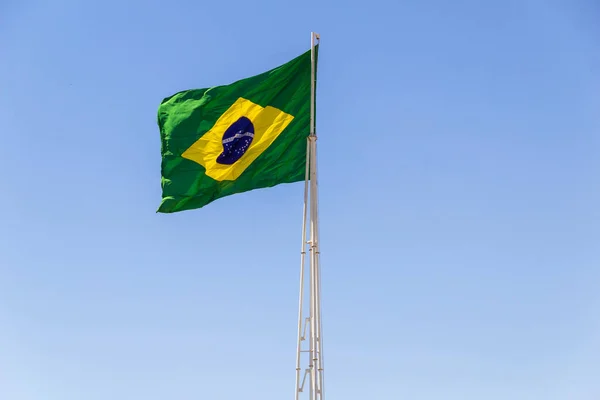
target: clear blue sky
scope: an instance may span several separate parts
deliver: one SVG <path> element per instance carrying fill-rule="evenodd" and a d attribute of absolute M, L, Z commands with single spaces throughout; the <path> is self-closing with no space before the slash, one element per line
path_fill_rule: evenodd
<path fill-rule="evenodd" d="M 324 326 L 328 399 L 495 400 L 596 400 L 600 398 L 600 93 L 600 8 L 595 0 L 413 1 L 156 1 L 3 0 L 0 4 L 0 335 L 0 400 L 213 399 L 289 399 L 293 397 L 302 183 L 228 197 L 199 210 L 169 215 L 155 214 L 160 199 L 160 146 L 155 111 L 163 98 L 179 90 L 223 84 L 273 68 L 308 49 L 311 29 L 322 34 L 318 99 Z"/>

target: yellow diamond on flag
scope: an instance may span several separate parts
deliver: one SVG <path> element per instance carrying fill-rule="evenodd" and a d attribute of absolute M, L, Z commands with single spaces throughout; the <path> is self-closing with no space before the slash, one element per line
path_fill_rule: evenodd
<path fill-rule="evenodd" d="M 202 136 L 185 151 L 181 156 L 203 166 L 206 170 L 206 174 L 217 181 L 234 180 L 238 178 L 254 160 L 270 146 L 295 117 L 271 106 L 263 107 L 248 100 L 240 97 L 224 112 L 211 129 Z"/>

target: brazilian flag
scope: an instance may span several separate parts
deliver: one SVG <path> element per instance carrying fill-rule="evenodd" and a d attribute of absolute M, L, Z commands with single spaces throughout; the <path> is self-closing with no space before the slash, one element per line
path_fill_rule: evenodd
<path fill-rule="evenodd" d="M 158 108 L 158 122 L 161 138 L 162 201 L 157 212 L 168 213 L 200 208 L 217 199 L 233 194 L 304 180 L 305 172 L 307 138 L 309 134 L 311 73 L 311 52 L 307 51 L 289 62 L 264 73 L 222 86 L 182 91 L 164 99 Z"/>

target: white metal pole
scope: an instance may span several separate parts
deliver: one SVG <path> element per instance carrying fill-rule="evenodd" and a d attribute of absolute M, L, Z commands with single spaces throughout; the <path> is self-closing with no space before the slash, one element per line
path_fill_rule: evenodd
<path fill-rule="evenodd" d="M 311 32 L 311 82 L 310 105 L 310 135 L 309 139 L 310 143 L 310 324 L 311 337 L 310 344 L 310 361 L 309 365 L 310 369 L 310 400 L 317 400 L 317 377 L 315 373 L 316 369 L 316 346 L 315 295 L 314 252 L 315 248 L 314 225 L 314 194 L 313 190 L 314 186 L 313 182 L 314 170 L 314 144 L 315 138 L 314 115 L 314 32 Z"/>
<path fill-rule="evenodd" d="M 311 213 L 310 230 L 311 234 L 310 243 L 310 285 L 311 306 L 310 313 L 311 325 L 310 358 L 311 356 L 310 368 L 312 380 L 311 381 L 311 392 L 314 396 L 314 400 L 319 400 L 319 375 L 317 374 L 318 366 L 318 323 L 318 307 L 316 261 L 317 242 L 315 221 L 315 192 L 314 194 L 315 180 L 315 162 L 314 151 L 316 139 L 313 135 L 310 139 L 311 145 L 311 184 L 310 203 Z"/>
<path fill-rule="evenodd" d="M 309 355 L 310 359 L 309 363 L 310 375 L 310 400 L 318 400 L 317 395 L 317 377 L 315 372 L 316 370 L 316 346 L 315 301 L 315 285 L 314 262 L 314 232 L 313 205 L 312 182 L 311 183 L 310 204 L 311 202 L 310 211 L 310 276 L 310 326 Z M 310 137 L 311 149 L 311 153 L 310 157 L 311 165 L 311 180 L 313 175 L 312 168 L 313 150 L 314 137 Z"/>
<path fill-rule="evenodd" d="M 319 376 L 320 394 L 321 400 L 323 399 L 325 390 L 324 381 L 324 368 L 323 347 L 322 324 L 321 288 L 321 276 L 320 253 L 320 240 L 318 206 L 319 202 L 317 189 L 314 192 L 314 202 L 315 206 L 314 210 L 315 222 L 314 226 L 315 238 L 315 278 L 316 314 L 318 342 L 317 341 L 318 362 L 315 367 Z M 314 174 L 315 187 L 318 186 L 317 150 L 317 149 L 315 143 L 313 158 L 314 156 L 314 166 L 315 176 Z"/>
<path fill-rule="evenodd" d="M 316 68 L 315 40 L 320 37 L 313 32 L 311 35 L 311 93 L 310 116 L 310 142 L 311 146 L 310 153 L 310 185 L 311 249 L 311 335 L 312 339 L 311 354 L 312 358 L 311 365 L 311 370 L 313 379 L 311 391 L 314 393 L 314 400 L 323 400 L 322 387 L 322 368 L 320 360 L 321 356 L 320 335 L 321 331 L 320 310 L 321 309 L 319 291 L 320 287 L 319 276 L 319 268 L 318 264 L 319 254 L 318 219 L 318 192 L 317 169 L 316 146 L 317 138 L 315 126 L 315 116 Z"/>

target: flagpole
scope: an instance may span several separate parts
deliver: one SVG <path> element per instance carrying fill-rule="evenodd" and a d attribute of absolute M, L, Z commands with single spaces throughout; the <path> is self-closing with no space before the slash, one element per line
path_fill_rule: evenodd
<path fill-rule="evenodd" d="M 311 147 L 310 156 L 310 185 L 311 233 L 310 246 L 311 256 L 310 260 L 311 268 L 311 352 L 311 392 L 313 400 L 322 400 L 322 375 L 320 336 L 320 317 L 319 274 L 319 268 L 318 261 L 319 257 L 318 216 L 318 191 L 316 145 L 317 139 L 315 121 L 316 71 L 316 63 L 315 40 L 319 39 L 319 35 L 313 32 L 311 35 L 311 94 L 310 117 L 310 134 L 309 139 Z"/>
<path fill-rule="evenodd" d="M 307 377 L 309 381 L 309 400 L 323 400 L 324 394 L 324 380 L 321 311 L 320 254 L 318 215 L 318 187 L 316 145 L 317 138 L 315 126 L 316 62 L 316 53 L 315 49 L 316 41 L 320 42 L 320 36 L 311 31 L 311 80 L 310 115 L 310 129 L 307 141 L 307 154 L 305 178 L 304 207 L 304 215 L 302 233 L 302 238 L 299 309 L 298 318 L 298 337 L 296 371 L 296 387 L 295 400 L 299 400 L 300 393 L 304 391 L 305 382 Z M 304 276 L 306 245 L 309 245 L 309 315 L 304 326 L 303 314 L 304 290 L 305 276 Z M 301 356 L 304 351 L 310 355 L 308 365 L 301 382 Z M 306 338 L 306 328 L 308 324 L 310 330 L 309 343 L 309 350 L 302 350 L 302 343 Z M 306 221 L 308 215 L 310 222 L 310 239 L 306 242 Z M 307 216 L 307 203 L 311 205 Z"/>

